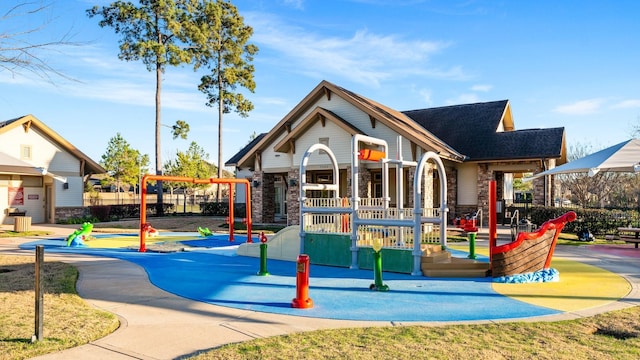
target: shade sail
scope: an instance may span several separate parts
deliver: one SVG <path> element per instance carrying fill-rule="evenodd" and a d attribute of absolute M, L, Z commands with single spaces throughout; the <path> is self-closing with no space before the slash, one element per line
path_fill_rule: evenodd
<path fill-rule="evenodd" d="M 599 172 L 635 172 L 640 171 L 640 139 L 631 139 L 570 162 L 523 179 L 524 180 L 529 180 L 548 175 L 576 173 L 586 173 L 590 176 L 593 176 Z"/>

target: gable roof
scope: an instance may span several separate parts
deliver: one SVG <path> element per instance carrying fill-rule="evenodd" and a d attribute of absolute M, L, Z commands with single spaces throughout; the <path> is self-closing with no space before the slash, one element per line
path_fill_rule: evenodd
<path fill-rule="evenodd" d="M 458 105 L 408 111 L 402 112 L 454 148 L 467 156 L 466 161 L 491 161 L 517 159 L 559 158 L 561 162 L 565 161 L 564 128 L 515 130 L 511 114 L 510 104 L 508 100 Z"/>
<path fill-rule="evenodd" d="M 331 111 L 321 107 L 317 107 L 279 142 L 274 147 L 275 151 L 280 152 L 287 152 L 292 149 L 295 151 L 295 139 L 303 134 L 314 124 L 319 121 L 323 124 L 328 120 L 334 123 L 352 136 L 356 134 L 365 134 L 362 131 Z"/>
<path fill-rule="evenodd" d="M 39 130 L 52 141 L 76 157 L 84 164 L 83 175 L 92 174 L 100 174 L 106 172 L 104 168 L 79 150 L 73 145 L 61 136 L 47 126 L 33 115 L 29 114 L 21 117 L 3 121 L 0 121 L 0 136 L 12 129 L 22 126 L 25 130 L 25 131 L 31 128 L 36 128 Z"/>
<path fill-rule="evenodd" d="M 238 152 L 225 163 L 225 166 L 237 166 L 240 159 L 244 157 L 262 138 L 268 134 L 266 133 L 261 133 L 253 139 Z"/>
<path fill-rule="evenodd" d="M 404 114 L 331 83 L 323 80 L 295 107 L 250 149 L 232 156 L 236 166 L 241 166 L 249 161 L 252 155 L 261 152 L 284 132 L 291 131 L 294 123 L 322 97 L 326 97 L 330 100 L 332 96 L 338 96 L 368 115 L 373 127 L 379 121 L 397 133 L 424 149 L 434 149 L 441 157 L 451 160 L 460 162 L 464 159 L 463 155 L 423 127 L 417 124 Z M 275 151 L 283 151 L 289 148 L 281 146 Z M 230 159 L 227 164 L 234 165 Z"/>

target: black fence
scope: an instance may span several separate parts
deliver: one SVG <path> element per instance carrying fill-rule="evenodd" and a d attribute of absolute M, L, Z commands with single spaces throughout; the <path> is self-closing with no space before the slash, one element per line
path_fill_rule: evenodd
<path fill-rule="evenodd" d="M 202 202 L 189 209 L 197 211 L 183 211 L 183 206 L 177 206 L 173 203 L 163 203 L 162 212 L 162 216 L 188 215 L 201 216 L 224 217 L 229 216 L 229 202 Z M 130 218 L 140 218 L 140 204 L 121 204 L 119 205 L 94 205 L 88 207 L 90 216 L 95 218 L 102 222 L 113 221 Z M 234 206 L 234 218 L 246 218 L 246 204 L 237 202 Z M 147 216 L 151 217 L 158 216 L 158 207 L 156 203 L 148 203 L 146 207 Z"/>
<path fill-rule="evenodd" d="M 637 208 L 619 209 L 591 209 L 567 207 L 549 207 L 535 206 L 530 208 L 528 220 L 539 226 L 546 221 L 557 217 L 569 211 L 575 211 L 577 215 L 577 220 L 566 225 L 563 232 L 576 233 L 585 229 L 595 235 L 614 235 L 618 233 L 618 228 L 623 227 L 640 227 L 640 216 Z"/>

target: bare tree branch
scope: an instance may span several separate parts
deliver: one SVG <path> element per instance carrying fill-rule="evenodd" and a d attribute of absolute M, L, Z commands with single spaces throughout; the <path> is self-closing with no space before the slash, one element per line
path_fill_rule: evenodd
<path fill-rule="evenodd" d="M 31 17 L 37 16 L 50 9 L 52 4 L 48 3 L 24 1 L 20 2 L 3 13 L 0 19 L 2 26 L 0 30 L 0 71 L 6 70 L 14 77 L 25 72 L 29 72 L 54 85 L 56 77 L 74 81 L 78 81 L 63 73 L 49 64 L 48 60 L 44 57 L 44 53 L 53 51 L 61 53 L 60 49 L 69 46 L 79 46 L 84 44 L 71 41 L 73 35 L 70 30 L 54 40 L 41 42 L 34 40 L 40 34 L 44 33 L 57 18 L 53 18 L 32 27 L 34 22 Z"/>

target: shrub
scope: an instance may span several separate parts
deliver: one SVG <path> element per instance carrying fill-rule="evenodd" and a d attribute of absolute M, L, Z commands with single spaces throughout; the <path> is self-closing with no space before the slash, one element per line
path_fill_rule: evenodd
<path fill-rule="evenodd" d="M 96 218 L 101 222 L 106 222 L 111 220 L 110 213 L 111 215 L 111 206 L 109 205 L 99 205 L 95 206 L 90 206 L 89 209 L 90 215 Z"/>
<path fill-rule="evenodd" d="M 200 208 L 203 216 L 229 216 L 229 208 L 228 203 L 222 202 L 204 202 L 200 204 Z M 234 211 L 234 216 L 238 215 Z"/>
<path fill-rule="evenodd" d="M 76 218 L 69 218 L 61 220 L 58 221 L 59 224 L 82 224 L 86 222 L 95 223 L 100 222 L 100 220 L 96 217 L 89 215 L 87 215 L 82 217 Z"/>
<path fill-rule="evenodd" d="M 563 230 L 563 232 L 572 233 L 576 233 L 584 228 L 590 230 L 594 235 L 616 234 L 619 227 L 636 226 L 640 225 L 638 222 L 639 217 L 638 210 L 634 209 L 621 210 L 619 209 L 586 209 L 578 208 L 572 209 L 556 207 L 550 207 L 536 206 L 531 209 L 530 218 L 533 223 L 540 225 L 546 221 L 557 217 L 569 211 L 575 211 L 577 215 L 577 220 L 573 222 L 568 223 Z"/>

